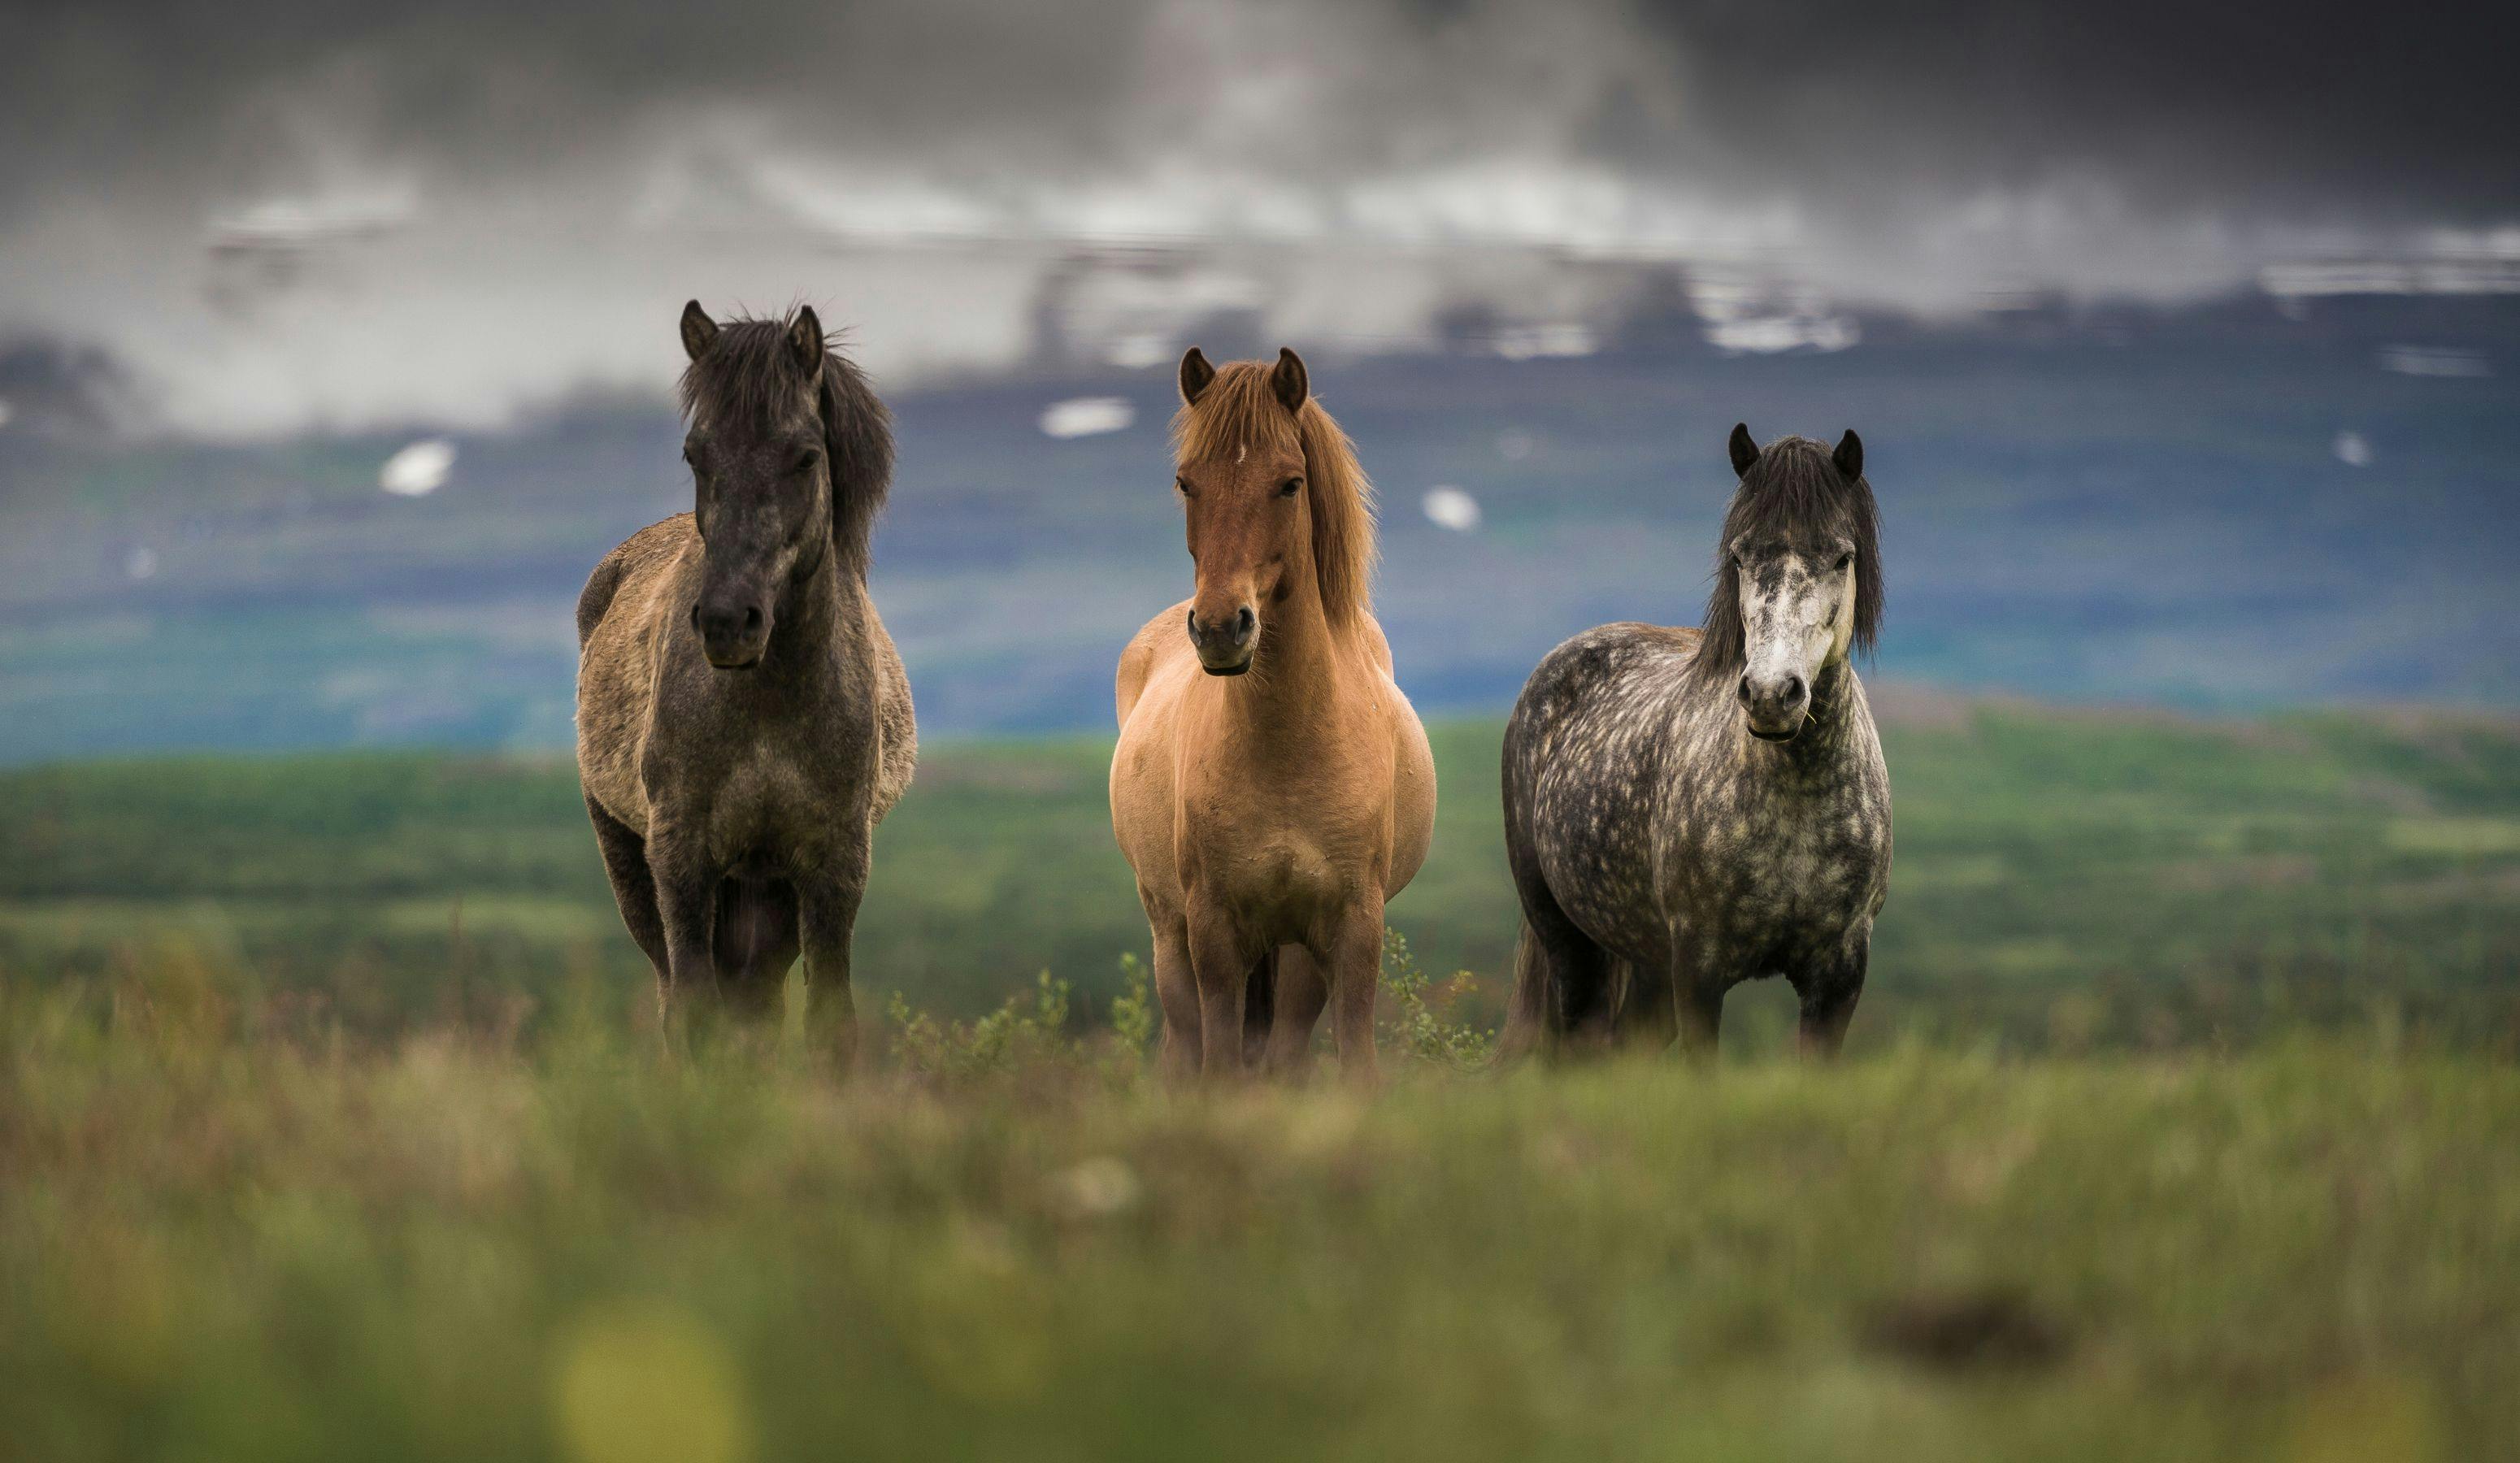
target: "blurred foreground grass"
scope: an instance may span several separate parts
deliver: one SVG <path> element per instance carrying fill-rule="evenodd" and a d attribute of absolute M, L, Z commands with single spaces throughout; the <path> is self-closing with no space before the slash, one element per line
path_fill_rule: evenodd
<path fill-rule="evenodd" d="M 530 1028 L 433 1024 L 368 1041 L 302 1010 L 246 1004 L 180 964 L 98 984 L 0 988 L 0 1455 L 31 1458 L 510 1459 L 1024 1458 L 2437 1459 L 2488 1456 L 2520 1433 L 2520 1072 L 2502 1064 L 2320 1041 L 2277 1042 L 2248 1055 L 2011 1060 L 1900 1042 L 1833 1070 L 1762 1062 L 1697 1075 L 1656 1062 L 1489 1077 L 1394 1055 L 1395 1081 L 1372 1101 L 1330 1086 L 1178 1095 L 1149 1086 L 1129 1044 L 1014 1006 L 993 1036 L 935 1026 L 846 1086 L 797 1059 L 724 1050 L 668 1066 L 631 1026 L 573 1004 Z"/>

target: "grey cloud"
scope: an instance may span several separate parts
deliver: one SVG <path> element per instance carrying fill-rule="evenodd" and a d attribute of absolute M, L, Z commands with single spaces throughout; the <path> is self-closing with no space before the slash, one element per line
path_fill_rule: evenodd
<path fill-rule="evenodd" d="M 0 75 L 0 332 L 99 341 L 164 385 L 181 425 L 253 431 L 428 414 L 487 421 L 539 393 L 646 380 L 672 363 L 652 316 L 692 292 L 769 305 L 811 294 L 856 315 L 875 364 L 907 372 L 1007 359 L 1067 240 L 1254 240 L 1283 256 L 1257 267 L 1291 326 L 1335 313 L 1359 334 L 1422 334 L 1454 285 L 1506 301 L 1582 287 L 1533 284 L 1557 250 L 1770 258 L 1856 299 L 1945 307 L 1989 280 L 2089 292 L 2182 293 L 2228 286 L 2283 247 L 2373 246 L 2520 216 L 2507 15 L 2085 0 L 2072 4 L 1483 4 L 1438 0 L 945 0 L 500 4 L 190 3 L 21 7 Z M 1356 254 L 1442 246 L 1527 250 L 1533 257 L 1430 263 L 1412 287 L 1358 299 Z"/>

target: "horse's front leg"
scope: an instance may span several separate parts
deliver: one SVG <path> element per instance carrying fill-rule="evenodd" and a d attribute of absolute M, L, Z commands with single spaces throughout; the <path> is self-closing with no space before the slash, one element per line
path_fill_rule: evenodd
<path fill-rule="evenodd" d="M 1832 953 L 1789 977 L 1799 999 L 1798 1053 L 1807 1058 L 1833 1058 L 1840 1052 L 1865 982 L 1868 961 L 1868 931 L 1852 939 L 1844 949 Z"/>
<path fill-rule="evenodd" d="M 854 1005 L 851 962 L 854 928 L 872 864 L 872 818 L 862 818 L 797 880 L 799 935 L 804 963 L 806 1029 L 823 1037 L 820 1043 L 843 1072 L 855 1063 L 860 1038 Z"/>
<path fill-rule="evenodd" d="M 1250 962 L 1244 953 L 1244 943 L 1229 912 L 1215 901 L 1192 894 L 1186 921 L 1190 961 L 1197 995 L 1201 1075 L 1213 1081 L 1238 1078 L 1244 1072 L 1242 1024 Z"/>
<path fill-rule="evenodd" d="M 726 870 L 711 857 L 690 820 L 676 820 L 659 808 L 652 813 L 646 848 L 667 957 L 659 998 L 669 1048 L 694 1024 L 706 1022 L 723 1004 L 723 991 L 712 949 L 717 888 Z"/>
<path fill-rule="evenodd" d="M 1158 1074 L 1169 1083 L 1181 1083 L 1197 1076 L 1201 1065 L 1201 1020 L 1199 993 L 1193 970 L 1186 919 L 1144 899 L 1149 917 L 1153 963 L 1153 984 L 1163 1024 L 1156 1058 Z"/>
<path fill-rule="evenodd" d="M 1361 1084 L 1372 1084 L 1378 1077 L 1374 1023 L 1374 1004 L 1381 964 L 1384 935 L 1384 902 L 1378 893 L 1367 892 L 1341 909 L 1317 954 L 1329 985 L 1333 1040 L 1343 1076 Z"/>

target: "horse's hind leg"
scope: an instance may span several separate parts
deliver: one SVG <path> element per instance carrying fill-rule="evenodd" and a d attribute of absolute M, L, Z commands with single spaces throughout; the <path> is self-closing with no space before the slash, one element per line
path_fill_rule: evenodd
<path fill-rule="evenodd" d="M 1517 1054 L 1536 1048 L 1552 1056 L 1572 1048 L 1606 1048 L 1616 1023 L 1618 995 L 1608 954 L 1567 917 L 1525 843 L 1519 841 L 1508 811 L 1508 863 L 1524 916 L 1524 933 L 1516 951 L 1517 980 L 1514 1016 L 1507 1033 L 1508 1053 Z"/>
<path fill-rule="evenodd" d="M 712 950 L 724 982 L 729 1007 L 756 1019 L 776 1019 L 783 1011 L 786 975 L 800 952 L 798 905 L 792 885 L 782 879 L 730 877 L 720 883 Z"/>
<path fill-rule="evenodd" d="M 619 910 L 631 936 L 652 964 L 661 986 L 669 972 L 668 949 L 644 839 L 625 824 L 616 820 L 589 794 L 586 803 Z"/>
<path fill-rule="evenodd" d="M 1618 997 L 1614 1027 L 1620 1042 L 1643 1044 L 1657 1051 L 1671 1046 L 1679 1032 L 1673 980 L 1670 972 L 1650 962 L 1613 961 L 1613 988 Z"/>
<path fill-rule="evenodd" d="M 1259 1069 L 1266 1055 L 1278 999 L 1278 960 L 1276 951 L 1262 953 L 1254 962 L 1247 980 L 1243 1011 L 1243 1060 L 1246 1068 Z"/>
<path fill-rule="evenodd" d="M 1868 940 L 1791 978 L 1800 1003 L 1797 1047 L 1801 1056 L 1826 1058 L 1838 1055 L 1864 986 L 1868 960 Z"/>
<path fill-rule="evenodd" d="M 1549 999 L 1542 1018 L 1544 1047 L 1602 1050 L 1610 1043 L 1616 1020 L 1618 996 L 1611 959 L 1605 951 L 1568 919 L 1545 886 L 1535 892 L 1525 891 L 1523 902 L 1527 926 L 1545 967 Z"/>
<path fill-rule="evenodd" d="M 1274 1075 L 1296 1076 L 1310 1067 L 1313 1037 L 1330 991 L 1327 979 L 1308 950 L 1300 946 L 1282 947 L 1276 953 L 1275 1015 L 1268 1041 L 1265 1069 Z"/>

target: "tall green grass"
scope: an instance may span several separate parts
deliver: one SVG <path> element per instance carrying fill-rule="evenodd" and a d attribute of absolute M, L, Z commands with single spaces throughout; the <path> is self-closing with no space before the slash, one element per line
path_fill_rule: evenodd
<path fill-rule="evenodd" d="M 2015 1060 L 1896 1043 L 1833 1070 L 1768 1061 L 1695 1074 L 1656 1062 L 1466 1076 L 1391 1023 L 1389 1087 L 1371 1098 L 1337 1085 L 1168 1093 L 1143 1077 L 1135 1041 L 1020 998 L 998 1028 L 879 1029 L 869 1069 L 845 1083 L 797 1051 L 716 1047 L 668 1063 L 648 1032 L 568 1002 L 529 1028 L 483 1018 L 364 1039 L 308 1010 L 254 1005 L 180 965 L 99 986 L 0 987 L 0 1455 L 72 1463 L 91 1458 L 736 1460 L 1030 1458 L 2441 1459 L 2490 1456 L 2520 1433 L 2519 1073 L 2503 1064 L 2320 1041 L 2280 1041 L 2249 1055 Z"/>

